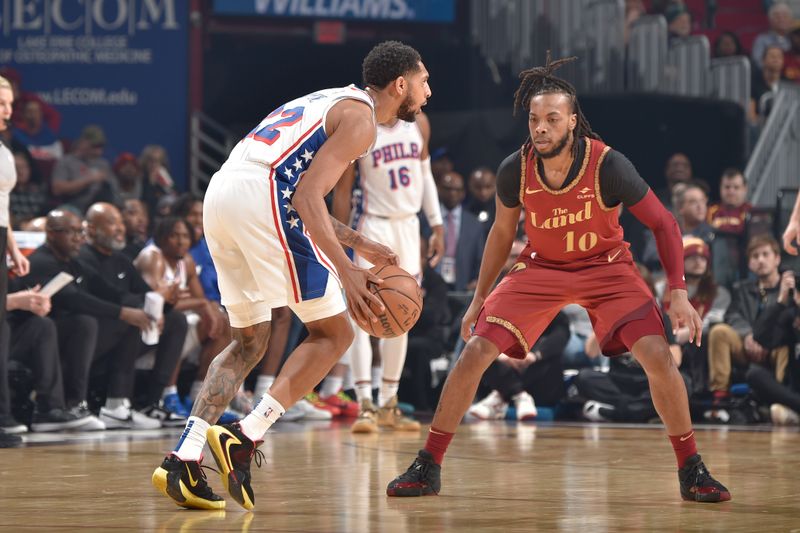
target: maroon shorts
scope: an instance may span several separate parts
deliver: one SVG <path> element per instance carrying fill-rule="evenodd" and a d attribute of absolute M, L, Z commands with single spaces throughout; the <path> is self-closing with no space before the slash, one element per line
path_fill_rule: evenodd
<path fill-rule="evenodd" d="M 491 340 L 501 352 L 513 357 L 523 358 L 562 308 L 571 303 L 579 304 L 587 310 L 603 354 L 609 356 L 629 351 L 637 340 L 648 335 L 664 335 L 664 326 L 657 304 L 627 251 L 612 262 L 587 264 L 575 263 L 558 265 L 528 258 L 521 258 L 514 268 L 489 295 L 477 319 L 474 334 Z"/>

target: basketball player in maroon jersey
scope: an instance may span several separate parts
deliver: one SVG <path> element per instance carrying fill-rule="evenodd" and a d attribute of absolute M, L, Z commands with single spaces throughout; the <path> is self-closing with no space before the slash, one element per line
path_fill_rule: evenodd
<path fill-rule="evenodd" d="M 475 294 L 462 322 L 462 335 L 467 343 L 447 380 L 426 443 L 409 469 L 390 483 L 387 489 L 388 496 L 414 496 L 438 494 L 442 459 L 460 421 L 472 400 L 483 372 L 501 353 L 523 359 L 555 315 L 567 304 L 576 303 L 587 309 L 604 354 L 610 357 L 630 350 L 648 375 L 653 400 L 677 456 L 681 497 L 689 501 L 714 502 L 730 500 L 730 491 L 712 477 L 697 452 L 684 383 L 670 355 L 658 306 L 636 269 L 617 217 L 622 204 L 653 231 L 671 291 L 670 318 L 674 329 L 687 325 L 692 341 L 700 344 L 701 320 L 688 301 L 683 271 L 682 241 L 678 225 L 624 155 L 611 149 L 595 134 L 581 112 L 574 87 L 552 74 L 555 69 L 574 58 L 551 62 L 548 54 L 546 66 L 523 71 L 514 106 L 528 110 L 530 136 L 523 146 L 501 163 L 497 176 L 497 216 L 489 234 Z M 526 214 L 526 231 L 529 241 L 512 270 L 489 295 L 491 289 L 510 250 L 522 208 Z"/>

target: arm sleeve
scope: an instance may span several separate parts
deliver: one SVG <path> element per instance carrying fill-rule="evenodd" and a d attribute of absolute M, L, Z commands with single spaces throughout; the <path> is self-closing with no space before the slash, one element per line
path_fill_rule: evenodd
<path fill-rule="evenodd" d="M 430 226 L 432 227 L 442 225 L 442 215 L 435 183 L 432 173 L 430 163 L 430 157 L 421 161 L 423 188 L 422 209 Z"/>
<path fill-rule="evenodd" d="M 652 191 L 648 189 L 644 198 L 629 208 L 632 214 L 653 232 L 660 259 L 666 273 L 670 290 L 675 289 L 687 289 L 684 277 L 683 250 L 682 239 L 679 227 L 672 214 L 667 211 Z"/>
<path fill-rule="evenodd" d="M 521 158 L 520 151 L 518 150 L 504 159 L 500 165 L 497 172 L 496 194 L 504 205 L 509 208 L 513 208 L 520 205 L 519 195 L 520 191 L 521 169 Z"/>
<path fill-rule="evenodd" d="M 643 199 L 649 190 L 649 186 L 640 175 L 632 163 L 620 152 L 611 150 L 601 164 L 600 173 L 600 184 L 602 199 L 606 206 L 613 207 L 621 203 L 626 207 L 631 207 Z"/>

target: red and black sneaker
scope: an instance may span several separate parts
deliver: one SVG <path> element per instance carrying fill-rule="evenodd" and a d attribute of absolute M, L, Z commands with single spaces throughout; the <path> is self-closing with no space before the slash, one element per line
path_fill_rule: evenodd
<path fill-rule="evenodd" d="M 435 495 L 439 493 L 441 486 L 441 466 L 435 463 L 431 454 L 424 449 L 419 451 L 418 456 L 407 471 L 390 482 L 387 488 L 387 495 L 405 497 Z"/>
<path fill-rule="evenodd" d="M 212 426 L 207 430 L 208 445 L 219 468 L 223 483 L 227 491 L 240 505 L 249 510 L 254 507 L 255 498 L 251 485 L 250 463 L 255 455 L 256 465 L 260 467 L 263 459 L 263 453 L 256 448 L 264 441 L 251 441 L 241 430 L 239 423 Z"/>
<path fill-rule="evenodd" d="M 679 478 L 681 495 L 684 500 L 700 502 L 719 502 L 731 500 L 731 495 L 728 489 L 712 477 L 703 462 L 699 453 L 688 458 L 683 468 L 679 469 L 678 474 Z"/>

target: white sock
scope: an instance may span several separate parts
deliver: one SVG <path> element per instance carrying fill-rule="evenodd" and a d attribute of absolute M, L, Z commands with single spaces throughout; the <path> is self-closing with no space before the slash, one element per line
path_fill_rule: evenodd
<path fill-rule="evenodd" d="M 195 416 L 190 416 L 183 432 L 173 453 L 180 459 L 186 461 L 199 461 L 206 441 L 206 434 L 211 424 L 200 418 Z"/>
<path fill-rule="evenodd" d="M 269 375 L 259 375 L 254 389 L 254 398 L 261 398 L 269 389 L 275 380 L 275 376 Z"/>
<path fill-rule="evenodd" d="M 349 390 L 354 389 L 355 383 L 352 370 L 348 366 L 348 369 L 343 379 L 343 384 L 342 386 L 344 390 Z"/>
<path fill-rule="evenodd" d="M 365 400 L 372 400 L 372 388 L 371 383 L 365 382 L 355 384 L 355 390 L 357 402 L 360 404 Z"/>
<path fill-rule="evenodd" d="M 373 384 L 377 384 L 381 382 L 382 376 L 382 368 L 383 367 L 380 366 L 376 367 L 372 367 L 371 370 L 371 380 Z"/>
<path fill-rule="evenodd" d="M 177 394 L 178 390 L 176 385 L 172 385 L 164 388 L 162 394 L 162 399 L 170 395 L 171 394 Z"/>
<path fill-rule="evenodd" d="M 381 381 L 381 385 L 379 395 L 379 406 L 383 407 L 390 400 L 396 395 L 399 387 L 399 382 L 393 382 Z"/>
<path fill-rule="evenodd" d="M 327 398 L 335 395 L 339 392 L 342 387 L 343 377 L 327 376 L 323 382 L 319 394 L 321 398 Z"/>
<path fill-rule="evenodd" d="M 243 433 L 249 438 L 254 441 L 261 440 L 266 431 L 277 421 L 280 416 L 284 414 L 285 410 L 281 404 L 267 393 L 261 397 L 261 399 L 254 409 L 239 423 Z"/>
<path fill-rule="evenodd" d="M 110 398 L 110 397 L 106 399 L 105 408 L 109 410 L 113 410 L 122 407 L 130 407 L 127 403 L 125 398 Z"/>
<path fill-rule="evenodd" d="M 199 381 L 195 380 L 192 384 L 189 395 L 190 400 L 193 402 L 195 401 L 201 390 L 204 381 Z"/>

